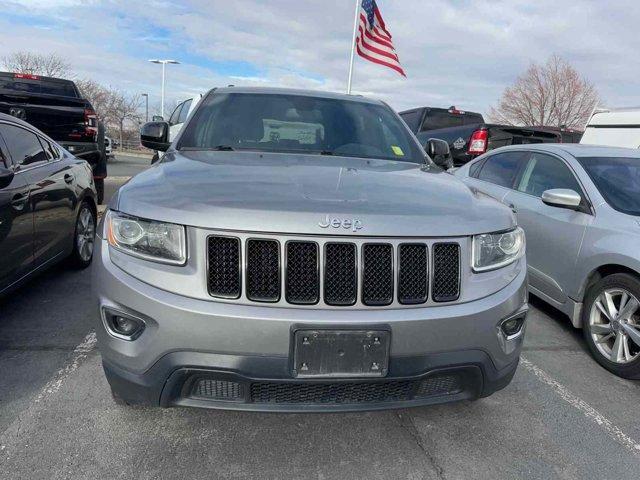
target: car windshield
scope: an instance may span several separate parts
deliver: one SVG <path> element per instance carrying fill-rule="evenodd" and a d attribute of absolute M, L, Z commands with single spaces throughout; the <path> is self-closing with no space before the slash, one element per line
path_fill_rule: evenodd
<path fill-rule="evenodd" d="M 579 161 L 609 205 L 619 211 L 631 215 L 640 216 L 640 158 L 610 157 L 580 157 Z"/>
<path fill-rule="evenodd" d="M 194 116 L 187 126 L 178 144 L 178 149 L 251 150 L 274 152 L 294 152 L 384 159 L 420 163 L 424 162 L 425 154 L 412 138 L 404 125 L 390 109 L 382 105 L 361 101 L 283 94 L 225 93 L 209 95 L 198 108 Z"/>

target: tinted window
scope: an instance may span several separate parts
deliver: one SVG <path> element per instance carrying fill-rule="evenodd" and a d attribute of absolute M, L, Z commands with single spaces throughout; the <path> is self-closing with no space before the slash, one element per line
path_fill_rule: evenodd
<path fill-rule="evenodd" d="M 193 100 L 192 99 L 185 101 L 182 108 L 180 112 L 179 118 L 177 123 L 184 123 L 186 120 L 188 116 L 191 105 Z"/>
<path fill-rule="evenodd" d="M 72 82 L 49 80 L 38 80 L 6 78 L 0 77 L 0 89 L 11 90 L 16 92 L 20 92 L 40 94 L 46 94 L 71 97 L 78 97 L 77 90 Z"/>
<path fill-rule="evenodd" d="M 171 115 L 169 119 L 170 126 L 178 123 L 178 121 L 183 104 L 184 103 L 180 103 L 175 109 Z"/>
<path fill-rule="evenodd" d="M 425 154 L 413 140 L 406 127 L 388 107 L 380 104 L 354 100 L 282 94 L 220 93 L 210 95 L 199 104 L 195 114 L 188 123 L 177 148 L 206 149 L 215 149 L 222 146 L 240 150 L 277 151 L 387 159 L 424 163 Z"/>
<path fill-rule="evenodd" d="M 526 157 L 526 153 L 522 152 L 507 152 L 493 155 L 487 159 L 478 174 L 477 178 L 495 184 L 508 188 L 512 188 L 515 179 L 522 162 L 521 161 Z"/>
<path fill-rule="evenodd" d="M 469 176 L 478 178 L 478 175 L 479 171 L 484 162 L 483 159 L 472 164 L 469 168 Z"/>
<path fill-rule="evenodd" d="M 640 217 L 640 158 L 601 157 L 581 157 L 577 159 L 584 168 L 604 198 L 611 207 L 621 212 Z"/>
<path fill-rule="evenodd" d="M 59 151 L 56 146 L 51 143 L 48 141 L 40 137 L 40 141 L 43 147 L 49 158 L 50 159 L 55 160 L 61 158 L 60 152 Z"/>
<path fill-rule="evenodd" d="M 417 131 L 419 127 L 419 123 L 422 115 L 422 110 L 416 110 L 400 114 L 404 121 L 413 132 Z"/>
<path fill-rule="evenodd" d="M 436 111 L 432 110 L 432 111 L 427 112 L 420 131 L 424 131 L 436 129 L 453 127 L 462 126 L 464 122 L 463 115 L 457 114 L 451 114 L 446 111 Z"/>
<path fill-rule="evenodd" d="M 529 162 L 524 170 L 518 186 L 518 190 L 525 193 L 536 196 L 541 197 L 543 192 L 550 189 L 571 189 L 581 194 L 581 189 L 578 182 L 573 174 L 563 161 L 557 158 L 548 155 L 537 153 L 532 153 Z"/>
<path fill-rule="evenodd" d="M 24 166 L 46 161 L 48 160 L 48 156 L 43 149 L 36 135 L 22 128 L 6 124 L 0 125 L 0 132 L 6 144 L 10 154 L 15 164 Z"/>

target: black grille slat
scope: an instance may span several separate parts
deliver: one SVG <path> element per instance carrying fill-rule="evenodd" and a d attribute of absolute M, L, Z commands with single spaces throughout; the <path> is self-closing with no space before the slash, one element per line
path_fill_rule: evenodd
<path fill-rule="evenodd" d="M 251 239 L 247 241 L 247 252 L 246 283 L 247 298 L 254 301 L 265 302 L 277 302 L 280 298 L 280 251 L 279 242 L 272 240 L 261 240 Z"/>
<path fill-rule="evenodd" d="M 365 305 L 374 306 L 380 306 L 389 305 L 393 299 L 394 280 L 393 275 L 393 247 L 389 244 L 365 244 L 363 248 L 362 289 L 362 300 Z"/>
<path fill-rule="evenodd" d="M 240 241 L 238 238 L 226 237 L 208 237 L 208 289 L 210 295 L 223 298 L 239 298 L 241 293 Z"/>
<path fill-rule="evenodd" d="M 341 306 L 346 306 L 355 304 L 357 295 L 357 253 L 355 244 L 347 243 L 326 243 L 325 248 L 324 271 L 324 300 L 328 305 Z"/>
<path fill-rule="evenodd" d="M 460 289 L 460 246 L 456 243 L 438 243 L 433 246 L 433 275 L 432 296 L 434 301 L 441 302 L 453 301 L 459 299 Z"/>
<path fill-rule="evenodd" d="M 318 302 L 319 298 L 319 262 L 318 245 L 314 242 L 291 241 L 286 244 L 286 253 L 287 265 L 285 285 L 285 294 L 287 302 L 294 304 L 314 304 Z"/>
<path fill-rule="evenodd" d="M 418 304 L 426 302 L 428 295 L 428 253 L 426 244 L 402 244 L 399 248 L 398 301 L 403 304 Z"/>

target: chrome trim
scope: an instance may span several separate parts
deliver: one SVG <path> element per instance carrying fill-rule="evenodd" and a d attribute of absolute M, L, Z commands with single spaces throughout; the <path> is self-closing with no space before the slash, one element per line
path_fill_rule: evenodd
<path fill-rule="evenodd" d="M 109 335 L 115 338 L 126 341 L 134 341 L 138 339 L 146 329 L 147 323 L 141 318 L 136 315 L 133 315 L 126 311 L 108 306 L 101 306 L 100 310 L 100 314 L 104 328 Z M 129 336 L 117 333 L 118 332 L 113 331 L 106 318 L 106 310 L 113 314 L 134 319 L 140 321 L 142 324 L 142 328 L 134 333 L 135 334 Z"/>

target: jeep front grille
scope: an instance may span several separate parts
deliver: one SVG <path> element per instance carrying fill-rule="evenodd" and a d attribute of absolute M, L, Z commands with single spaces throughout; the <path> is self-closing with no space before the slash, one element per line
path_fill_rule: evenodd
<path fill-rule="evenodd" d="M 208 254 L 208 288 L 210 296 L 226 299 L 244 299 L 254 302 L 286 303 L 296 305 L 311 305 L 322 303 L 327 306 L 344 307 L 358 304 L 373 307 L 396 305 L 418 305 L 428 302 L 453 302 L 460 298 L 462 246 L 456 241 L 439 242 L 419 241 L 408 243 L 360 240 L 353 242 L 318 238 L 282 240 L 252 237 L 244 239 L 212 234 L 207 240 Z"/>

